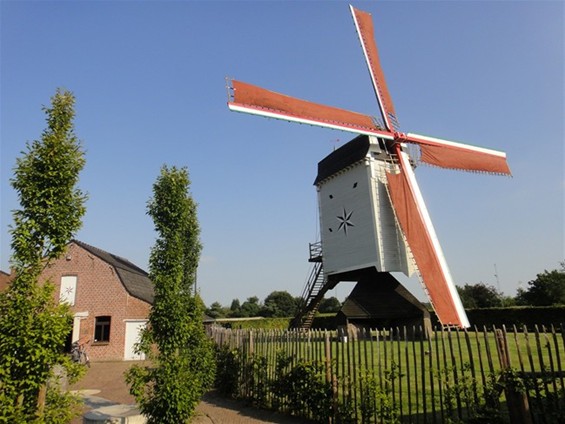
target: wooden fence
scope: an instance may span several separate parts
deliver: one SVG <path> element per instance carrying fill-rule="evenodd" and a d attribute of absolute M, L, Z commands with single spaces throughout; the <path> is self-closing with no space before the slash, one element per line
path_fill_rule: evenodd
<path fill-rule="evenodd" d="M 526 329 L 487 328 L 470 330 L 437 329 L 428 334 L 413 329 L 399 328 L 382 330 L 316 331 L 240 330 L 211 327 L 208 332 L 219 347 L 218 379 L 220 388 L 233 397 L 246 400 L 258 406 L 308 418 L 318 422 L 350 423 L 395 422 L 427 423 L 466 422 L 557 423 L 565 421 L 565 333 L 563 324 L 558 328 L 535 327 L 531 332 Z"/>

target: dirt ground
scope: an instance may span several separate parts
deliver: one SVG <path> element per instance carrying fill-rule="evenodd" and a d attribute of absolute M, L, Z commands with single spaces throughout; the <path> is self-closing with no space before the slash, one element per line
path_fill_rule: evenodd
<path fill-rule="evenodd" d="M 223 398 L 212 392 L 205 395 L 197 408 L 196 415 L 192 421 L 193 424 L 247 424 L 264 423 L 285 424 L 308 423 L 311 421 L 281 415 L 269 411 L 259 410 L 249 407 L 242 403 Z M 93 362 L 86 375 L 77 383 L 69 387 L 70 390 L 83 390 L 94 394 L 97 398 L 120 404 L 134 404 L 135 402 L 128 389 L 123 377 L 124 371 L 131 366 L 133 362 Z M 82 424 L 82 418 L 77 418 L 71 424 Z M 86 403 L 83 412 L 87 412 L 90 408 Z"/>

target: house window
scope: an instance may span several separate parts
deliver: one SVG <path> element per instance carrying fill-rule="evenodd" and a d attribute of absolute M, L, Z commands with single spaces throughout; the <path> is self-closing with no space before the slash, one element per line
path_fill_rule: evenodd
<path fill-rule="evenodd" d="M 95 318 L 95 324 L 94 343 L 108 343 L 110 340 L 110 334 L 111 316 L 100 316 Z"/>

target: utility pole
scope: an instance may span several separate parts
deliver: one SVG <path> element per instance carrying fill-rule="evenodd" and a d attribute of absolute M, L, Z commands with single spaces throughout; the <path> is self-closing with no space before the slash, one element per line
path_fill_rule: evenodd
<path fill-rule="evenodd" d="M 494 274 L 496 281 L 497 287 L 497 289 L 500 293 L 500 284 L 499 277 L 497 269 L 497 266 L 495 262 L 494 266 L 495 274 Z"/>

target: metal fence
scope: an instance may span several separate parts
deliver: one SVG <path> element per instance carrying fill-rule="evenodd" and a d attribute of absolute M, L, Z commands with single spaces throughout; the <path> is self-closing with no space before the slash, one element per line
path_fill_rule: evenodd
<path fill-rule="evenodd" d="M 229 366 L 219 366 L 218 379 L 224 383 L 231 378 L 229 395 L 265 408 L 269 408 L 321 422 L 399 422 L 424 423 L 469 422 L 554 423 L 565 422 L 565 333 L 562 325 L 558 328 L 533 327 L 529 332 L 527 328 L 436 329 L 429 333 L 413 328 L 373 329 L 352 329 L 337 331 L 232 330 L 219 327 L 210 327 L 209 334 L 217 344 L 220 357 L 225 361 L 230 354 Z M 322 410 L 317 404 L 327 405 Z"/>

